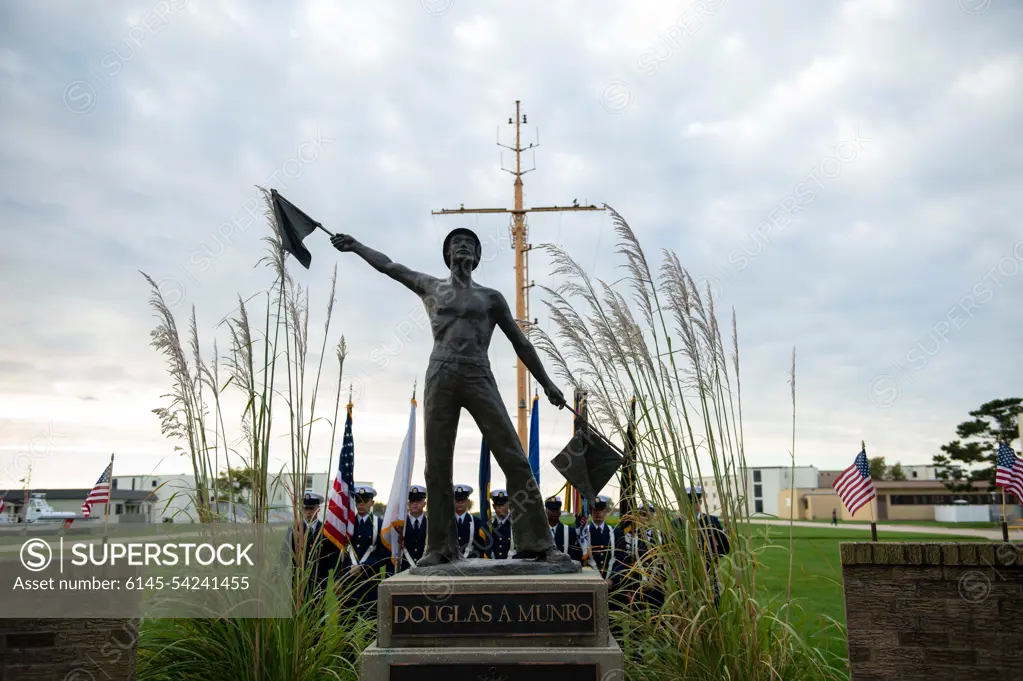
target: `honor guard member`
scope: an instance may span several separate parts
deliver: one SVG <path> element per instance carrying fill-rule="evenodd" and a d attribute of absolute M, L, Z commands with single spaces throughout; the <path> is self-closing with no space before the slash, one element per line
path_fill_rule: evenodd
<path fill-rule="evenodd" d="M 454 486 L 454 498 L 455 518 L 459 547 L 463 558 L 484 558 L 487 553 L 488 538 L 485 528 L 485 524 L 478 515 L 468 513 L 469 498 L 473 491 L 472 486 L 459 484 Z"/>
<path fill-rule="evenodd" d="M 427 524 L 427 516 L 424 510 L 426 499 L 426 488 L 421 485 L 410 485 L 408 499 L 408 516 L 404 526 L 401 571 L 405 571 L 415 566 L 424 553 L 426 541 Z"/>
<path fill-rule="evenodd" d="M 716 569 L 718 557 L 730 553 L 730 545 L 727 534 L 717 516 L 703 513 L 701 508 L 702 502 L 702 486 L 687 487 L 687 494 L 694 508 L 699 529 L 699 545 L 704 555 L 706 567 L 712 579 L 715 603 L 718 603 L 720 596 L 720 585 L 717 578 Z"/>
<path fill-rule="evenodd" d="M 509 499 L 505 489 L 496 489 L 491 492 L 490 497 L 494 513 L 490 525 L 491 546 L 487 556 L 494 559 L 509 559 L 514 553 L 514 546 L 512 536 L 512 526 L 510 510 L 508 505 Z"/>
<path fill-rule="evenodd" d="M 561 523 L 562 501 L 558 496 L 547 498 L 545 505 L 548 520 L 556 548 L 563 553 L 567 554 L 575 561 L 583 563 L 583 551 L 580 544 L 576 528 Z"/>
<path fill-rule="evenodd" d="M 597 497 L 592 509 L 592 518 L 587 527 L 589 542 L 589 557 L 588 564 L 598 573 L 608 586 L 609 597 L 616 591 L 621 580 L 623 562 L 625 558 L 624 539 L 620 528 L 613 528 L 605 522 L 606 513 L 611 504 L 610 498 L 602 495 Z"/>
<path fill-rule="evenodd" d="M 355 532 L 349 545 L 353 551 L 347 556 L 347 561 L 350 578 L 362 582 L 353 590 L 352 597 L 357 604 L 376 603 L 378 579 L 380 568 L 390 560 L 390 553 L 380 540 L 382 528 L 382 518 L 371 513 L 376 490 L 368 485 L 356 486 L 354 495 L 356 503 L 357 515 L 355 522 Z"/>
<path fill-rule="evenodd" d="M 660 530 L 652 527 L 656 510 L 653 504 L 640 502 L 637 512 L 638 521 L 626 535 L 629 555 L 626 560 L 633 569 L 630 576 L 630 587 L 634 592 L 636 601 L 658 609 L 664 602 L 663 586 L 664 576 L 659 562 L 658 547 L 663 544 L 663 536 Z"/>
<path fill-rule="evenodd" d="M 322 586 L 322 582 L 326 580 L 324 563 L 321 559 L 322 543 L 328 543 L 321 537 L 323 525 L 318 516 L 322 501 L 322 497 L 308 490 L 303 496 L 303 512 L 302 529 L 305 535 L 304 558 L 300 557 L 299 553 L 300 548 L 294 538 L 295 525 L 288 528 L 284 551 L 291 554 L 293 580 L 299 575 L 301 570 L 307 570 L 308 583 L 313 590 Z"/>

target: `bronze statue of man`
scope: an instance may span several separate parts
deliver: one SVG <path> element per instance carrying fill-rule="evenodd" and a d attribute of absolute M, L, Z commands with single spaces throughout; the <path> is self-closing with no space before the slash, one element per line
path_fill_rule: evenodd
<path fill-rule="evenodd" d="M 461 408 L 468 409 L 505 474 L 512 507 L 512 530 L 518 557 L 559 563 L 572 560 L 555 548 L 539 489 L 489 366 L 488 349 L 496 325 L 506 334 L 519 357 L 544 390 L 551 403 L 560 408 L 566 405 L 564 396 L 545 371 L 537 353 L 516 322 L 503 296 L 498 291 L 473 283 L 472 272 L 481 261 L 481 243 L 473 231 L 459 227 L 446 236 L 442 256 L 451 273 L 445 280 L 409 269 L 343 233 L 332 236 L 331 242 L 339 251 L 356 253 L 374 268 L 406 286 L 421 298 L 431 323 L 434 345 L 425 378 L 424 406 L 426 462 L 425 474 L 430 510 L 426 551 L 416 567 L 425 567 L 461 561 L 455 522 L 452 476 L 454 446 Z"/>

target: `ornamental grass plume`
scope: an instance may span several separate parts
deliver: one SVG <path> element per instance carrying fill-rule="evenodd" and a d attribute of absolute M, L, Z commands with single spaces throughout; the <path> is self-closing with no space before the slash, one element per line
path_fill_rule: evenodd
<path fill-rule="evenodd" d="M 153 279 L 143 273 L 151 288 L 150 304 L 158 319 L 150 344 L 165 357 L 171 385 L 166 404 L 152 411 L 160 418 L 162 433 L 175 442 L 175 450 L 189 459 L 195 478 L 185 514 L 203 524 L 227 521 L 210 502 L 219 497 L 233 470 L 242 472 L 247 482 L 248 522 L 267 524 L 273 519 L 274 499 L 285 495 L 294 541 L 286 550 L 307 556 L 301 511 L 311 451 L 328 446 L 325 438 L 313 439 L 329 426 L 329 448 L 333 453 L 347 345 L 342 335 L 331 353 L 327 351 L 336 299 L 337 270 L 332 275 L 318 357 L 310 360 L 309 294 L 290 277 L 268 192 L 261 187 L 271 232 L 263 238 L 267 253 L 259 261 L 274 277 L 265 291 L 245 299 L 239 296 L 237 308 L 216 326 L 227 339 L 227 351 L 221 358 L 215 339 L 210 362 L 203 358 L 194 307 L 191 314 L 188 340 L 182 341 L 173 313 Z M 374 637 L 374 621 L 363 612 L 340 607 L 355 585 L 349 580 L 329 581 L 327 593 L 317 600 L 309 594 L 311 565 L 302 560 L 295 566 L 290 597 L 291 618 L 238 619 L 216 618 L 143 620 L 139 642 L 139 679 L 146 681 L 196 680 L 251 681 L 357 679 L 357 655 Z M 317 404 L 325 359 L 331 354 L 337 359 L 337 384 L 333 405 Z M 289 523 L 270 525 L 271 536 L 284 548 Z M 271 448 L 276 458 L 286 460 L 283 473 L 272 468 Z M 332 420 L 318 416 L 318 409 L 334 415 Z M 319 534 L 313 553 L 325 538 Z"/>
<path fill-rule="evenodd" d="M 711 292 L 700 290 L 675 253 L 664 250 L 659 268 L 652 265 L 627 221 L 606 204 L 612 217 L 625 276 L 620 289 L 592 277 L 561 248 L 548 244 L 541 246 L 553 260 L 553 277 L 563 280 L 558 287 L 543 287 L 553 329 L 551 336 L 534 326 L 528 330 L 538 348 L 549 356 L 556 372 L 587 395 L 592 424 L 609 436 L 625 437 L 631 399 L 636 396 L 637 494 L 660 510 L 651 517 L 630 517 L 639 532 L 654 530 L 663 542 L 635 564 L 628 583 L 639 586 L 625 596 L 628 605 L 612 616 L 626 655 L 627 680 L 695 680 L 843 679 L 844 662 L 808 643 L 806 633 L 797 631 L 787 621 L 792 598 L 768 599 L 758 589 L 756 578 L 758 562 L 748 515 L 737 321 L 732 310 L 730 358 L 726 349 Z M 722 519 L 732 551 L 719 559 L 709 559 L 695 509 L 685 489 L 696 484 L 714 488 L 717 498 L 704 500 Z M 652 608 L 634 595 L 655 586 L 664 595 L 664 605 Z"/>

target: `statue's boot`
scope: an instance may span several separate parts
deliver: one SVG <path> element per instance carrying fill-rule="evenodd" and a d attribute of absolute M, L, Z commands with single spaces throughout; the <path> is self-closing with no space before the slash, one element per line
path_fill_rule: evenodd
<path fill-rule="evenodd" d="M 416 564 L 416 568 L 422 568 L 440 565 L 458 563 L 467 560 L 457 552 L 451 553 L 447 553 L 439 551 L 428 551 Z"/>
<path fill-rule="evenodd" d="M 576 562 L 570 556 L 553 547 L 543 551 L 531 551 L 529 550 L 517 552 L 514 556 L 515 559 L 519 559 L 534 560 L 538 562 L 545 562 L 557 564 L 568 564 Z"/>

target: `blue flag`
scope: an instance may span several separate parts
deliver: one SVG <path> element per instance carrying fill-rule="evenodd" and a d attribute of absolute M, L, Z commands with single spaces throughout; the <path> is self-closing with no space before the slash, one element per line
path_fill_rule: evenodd
<path fill-rule="evenodd" d="M 491 476 L 490 469 L 490 451 L 484 437 L 481 446 L 479 472 L 479 482 L 481 505 L 480 515 L 484 522 L 489 522 L 490 512 L 490 480 Z"/>
<path fill-rule="evenodd" d="M 539 422 L 538 405 L 539 399 L 537 394 L 533 400 L 529 438 L 529 445 L 528 460 L 534 477 L 539 487 L 540 482 L 540 463 L 539 440 Z"/>

